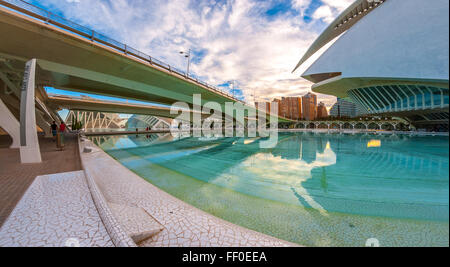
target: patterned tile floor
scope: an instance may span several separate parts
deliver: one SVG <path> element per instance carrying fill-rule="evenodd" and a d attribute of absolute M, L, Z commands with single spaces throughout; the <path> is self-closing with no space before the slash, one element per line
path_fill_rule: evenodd
<path fill-rule="evenodd" d="M 19 150 L 0 148 L 0 201 L 1 215 L 0 246 L 64 246 L 72 238 L 76 238 L 81 246 L 113 246 L 110 230 L 106 229 L 95 205 L 84 172 L 78 171 L 81 167 L 76 137 L 66 137 L 66 151 L 58 151 L 51 139 L 40 139 L 43 163 L 23 165 L 19 161 Z M 83 160 L 87 173 L 92 176 L 110 206 L 123 205 L 134 209 L 139 208 L 152 220 L 145 222 L 151 226 L 142 224 L 142 216 L 136 216 L 138 227 L 130 228 L 133 233 L 137 230 L 139 239 L 141 230 L 154 230 L 153 222 L 157 222 L 158 228 L 149 239 L 139 243 L 140 246 L 207 246 L 219 247 L 224 246 L 292 246 L 293 244 L 234 225 L 199 210 L 173 197 L 150 184 L 121 165 L 98 148 L 86 141 L 85 144 L 95 149 L 90 153 L 82 153 Z M 132 223 L 136 224 L 136 220 L 127 217 L 125 223 Z"/>
<path fill-rule="evenodd" d="M 55 247 L 70 246 L 93 247 L 110 247 L 114 246 L 110 237 L 98 213 L 91 196 L 83 171 L 76 171 L 42 176 L 38 176 L 29 188 L 0 230 L 0 247 Z"/>
<path fill-rule="evenodd" d="M 34 180 L 36 176 L 81 170 L 81 165 L 78 152 L 77 140 L 75 136 L 67 136 L 65 139 L 65 151 L 58 151 L 55 144 L 51 139 L 47 139 L 43 137 L 39 138 L 42 157 L 43 162 L 39 164 L 20 164 L 20 153 L 18 149 L 11 149 L 7 148 L 10 142 L 10 138 L 6 136 L 0 136 L 0 228 L 31 184 Z"/>

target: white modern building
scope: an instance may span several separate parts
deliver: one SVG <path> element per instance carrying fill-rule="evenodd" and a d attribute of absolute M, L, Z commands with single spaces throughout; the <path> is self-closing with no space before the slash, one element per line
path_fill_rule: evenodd
<path fill-rule="evenodd" d="M 301 66 L 317 52 L 334 40 L 332 44 L 301 76 L 315 84 L 311 87 L 314 92 L 333 95 L 342 98 L 349 98 L 368 114 L 394 116 L 402 117 L 418 128 L 435 127 L 448 128 L 449 110 L 449 0 L 434 0 L 430 1 L 416 0 L 357 0 L 342 13 L 315 41 L 300 61 L 295 69 Z"/>
<path fill-rule="evenodd" d="M 126 128 L 130 130 L 139 129 L 143 130 L 144 129 L 148 128 L 151 130 L 169 130 L 171 127 L 172 119 L 166 118 L 161 118 L 153 116 L 145 115 L 132 115 L 128 120 L 126 124 Z"/>

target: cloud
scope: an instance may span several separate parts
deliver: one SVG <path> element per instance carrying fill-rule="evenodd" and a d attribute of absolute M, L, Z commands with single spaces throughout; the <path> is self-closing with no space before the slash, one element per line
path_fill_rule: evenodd
<path fill-rule="evenodd" d="M 300 11 L 301 16 L 303 16 L 305 11 L 311 4 L 312 0 L 293 0 L 292 3 L 292 7 L 299 11 Z"/>
<path fill-rule="evenodd" d="M 330 6 L 325 5 L 320 7 L 314 12 L 313 17 L 315 19 L 321 19 L 325 22 L 327 23 L 331 23 L 333 21 L 334 17 L 333 12 Z"/>
<path fill-rule="evenodd" d="M 321 20 L 327 23 L 328 24 L 330 23 L 349 6 L 355 1 L 353 0 L 338 0 L 340 1 L 332 0 L 321 0 L 323 4 L 322 6 L 321 6 L 314 12 L 313 17 L 314 19 Z"/>
<path fill-rule="evenodd" d="M 329 23 L 350 1 L 322 0 L 323 5 L 315 10 L 312 22 L 305 22 L 302 17 L 305 11 L 315 0 L 294 0 L 288 5 L 292 10 L 285 10 L 270 18 L 264 13 L 280 1 L 276 0 L 265 1 L 251 0 L 206 1 L 198 0 L 185 1 L 179 0 L 116 0 L 112 1 L 102 0 L 39 0 L 40 5 L 59 12 L 69 19 L 90 27 L 181 69 L 186 69 L 186 60 L 178 52 L 182 50 L 192 49 L 194 56 L 191 67 L 191 71 L 210 84 L 222 84 L 235 79 L 237 87 L 242 90 L 242 94 L 248 101 L 259 100 L 268 100 L 281 96 L 300 96 L 310 91 L 311 83 L 299 77 L 299 73 L 291 74 L 292 69 L 323 28 L 324 24 L 317 24 L 315 20 Z M 330 96 L 320 96 L 328 105 L 332 104 L 335 98 Z"/>
<path fill-rule="evenodd" d="M 340 1 L 334 0 L 321 0 L 325 5 L 329 6 L 334 9 L 335 9 L 337 13 L 341 13 L 343 11 L 354 2 L 356 1 L 354 0 L 338 0 Z"/>

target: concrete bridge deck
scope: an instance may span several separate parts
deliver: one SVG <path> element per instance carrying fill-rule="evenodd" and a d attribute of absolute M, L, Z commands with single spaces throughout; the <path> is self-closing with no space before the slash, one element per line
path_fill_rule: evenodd
<path fill-rule="evenodd" d="M 158 103 L 171 104 L 175 101 L 188 101 L 194 93 L 202 94 L 206 101 L 216 100 L 217 102 L 232 101 L 240 101 L 229 94 L 191 77 L 171 66 L 106 36 L 22 1 L 0 1 L 0 32 L 3 36 L 7 36 L 0 45 L 0 54 L 12 61 L 11 65 L 14 69 L 20 65 L 22 70 L 25 62 L 33 58 L 39 59 L 40 72 L 38 76 L 39 83 L 67 90 L 95 92 L 112 96 L 120 96 L 130 99 L 146 100 Z M 49 17 L 44 17 L 40 14 L 49 14 Z"/>
<path fill-rule="evenodd" d="M 38 140 L 34 134 L 37 123 L 41 129 L 48 129 L 51 122 L 60 120 L 57 110 L 47 96 L 44 87 L 50 87 L 66 90 L 160 104 L 170 106 L 176 103 L 188 108 L 212 102 L 217 103 L 213 109 L 222 113 L 228 103 L 240 103 L 247 114 L 256 109 L 252 106 L 246 105 L 240 100 L 209 85 L 180 72 L 174 68 L 128 46 L 64 18 L 21 0 L 0 0 L 0 36 L 5 36 L 0 43 L 0 86 L 5 87 L 0 94 L 0 123 L 2 128 L 13 137 L 13 147 L 20 147 L 22 163 L 41 162 Z M 102 111 L 113 109 L 125 109 L 137 111 L 140 107 L 101 103 L 69 103 L 66 98 L 64 105 L 84 105 L 83 109 Z M 143 112 L 141 107 L 140 113 L 151 115 L 158 112 L 167 114 L 167 110 L 147 109 Z M 282 121 L 291 121 L 285 118 L 278 118 Z M 202 96 L 197 100 L 194 96 Z"/>

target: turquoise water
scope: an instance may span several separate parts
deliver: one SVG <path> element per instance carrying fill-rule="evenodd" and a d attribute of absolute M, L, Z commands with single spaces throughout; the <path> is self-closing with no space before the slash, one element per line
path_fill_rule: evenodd
<path fill-rule="evenodd" d="M 163 135 L 114 136 L 93 137 L 94 142 L 118 161 L 151 183 L 182 200 L 214 215 L 236 224 L 286 240 L 308 246 L 364 246 L 368 238 L 377 238 L 382 246 L 449 246 L 449 137 L 418 137 L 404 135 L 280 133 L 277 147 L 270 149 L 259 149 L 260 138 L 215 138 L 173 137 L 169 134 Z"/>

